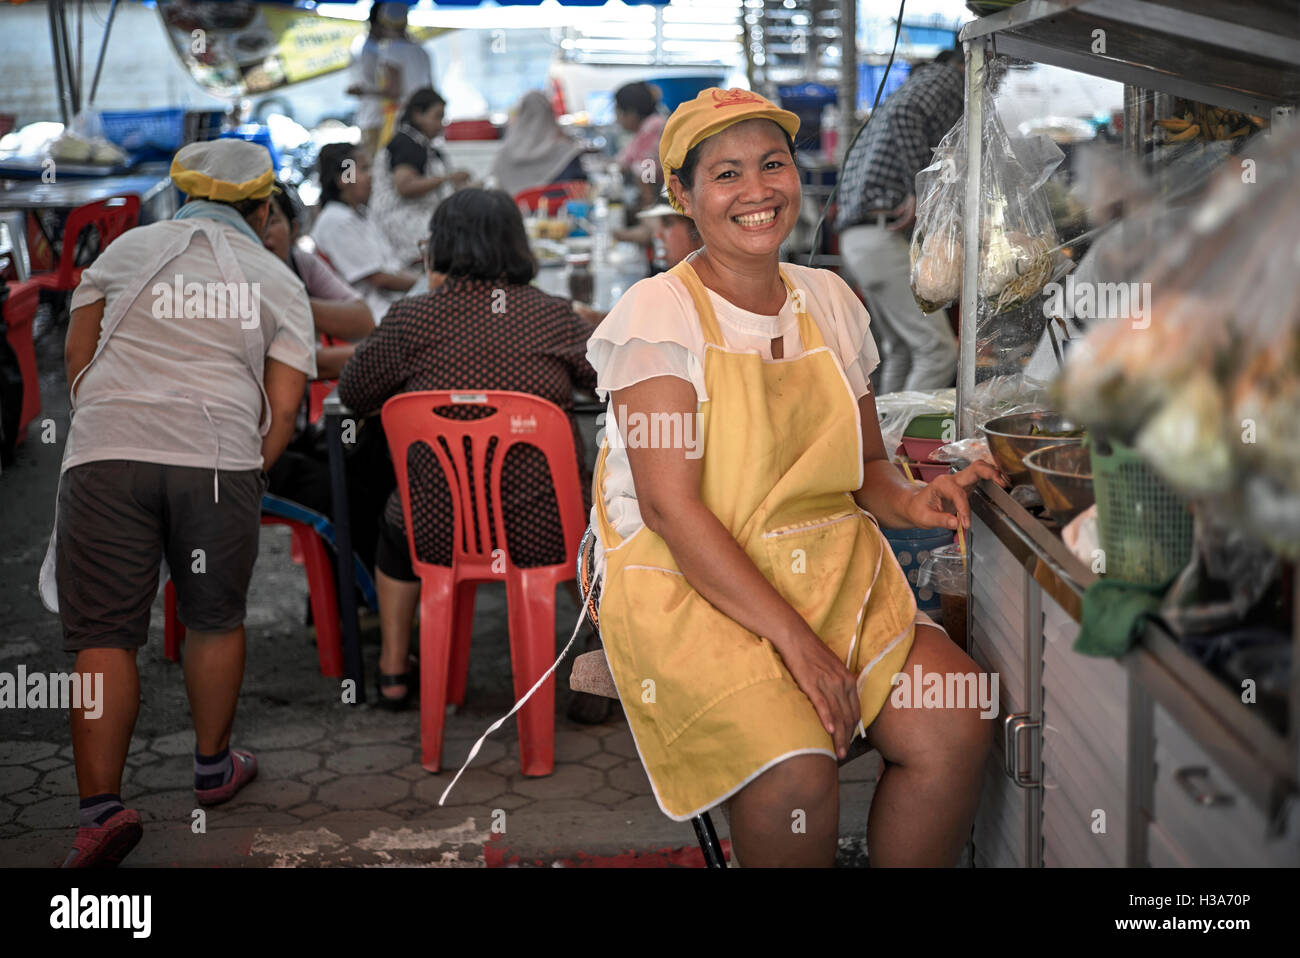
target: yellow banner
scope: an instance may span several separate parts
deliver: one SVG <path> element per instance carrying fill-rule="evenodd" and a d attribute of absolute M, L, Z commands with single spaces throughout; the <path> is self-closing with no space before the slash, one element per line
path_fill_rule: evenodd
<path fill-rule="evenodd" d="M 347 68 L 352 60 L 352 48 L 368 30 L 367 22 L 334 18 L 277 4 L 232 0 L 217 3 L 212 0 L 158 0 L 157 9 L 178 55 L 193 77 L 212 95 L 231 98 L 257 94 Z M 408 27 L 408 36 L 419 43 L 447 32 L 448 28 Z"/>

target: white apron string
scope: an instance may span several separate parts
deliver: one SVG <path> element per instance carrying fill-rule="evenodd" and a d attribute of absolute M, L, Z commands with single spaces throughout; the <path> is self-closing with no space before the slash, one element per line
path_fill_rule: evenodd
<path fill-rule="evenodd" d="M 570 638 L 554 663 L 544 674 L 512 708 L 508 713 L 493 723 L 474 744 L 461 768 L 443 793 L 437 804 L 441 807 L 461 776 L 479 752 L 488 737 L 497 730 L 519 710 L 545 681 L 552 675 L 569 651 L 577 637 L 583 623 L 586 619 L 587 603 L 583 600 L 580 615 Z"/>

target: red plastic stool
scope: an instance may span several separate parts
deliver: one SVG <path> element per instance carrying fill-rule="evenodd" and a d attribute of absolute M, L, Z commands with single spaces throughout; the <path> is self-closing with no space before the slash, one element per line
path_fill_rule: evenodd
<path fill-rule="evenodd" d="M 39 301 L 40 286 L 30 280 L 23 283 L 8 286 L 8 296 L 3 306 L 8 342 L 16 354 L 23 381 L 23 393 L 15 445 L 23 443 L 28 425 L 41 414 L 41 400 L 33 337 L 33 327 Z"/>
<path fill-rule="evenodd" d="M 324 542 L 313 527 L 305 523 L 265 514 L 261 518 L 261 525 L 284 525 L 290 528 L 292 536 L 291 554 L 296 562 L 300 558 L 306 568 L 312 613 L 316 631 L 321 675 L 336 678 L 344 676 L 340 625 L 335 587 L 329 554 Z M 169 580 L 165 592 L 164 653 L 167 660 L 180 662 L 180 647 L 187 631 L 177 616 L 177 602 L 174 583 Z"/>

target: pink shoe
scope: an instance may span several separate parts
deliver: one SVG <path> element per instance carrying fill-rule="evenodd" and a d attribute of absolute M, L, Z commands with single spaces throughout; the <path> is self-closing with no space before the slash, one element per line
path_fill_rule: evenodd
<path fill-rule="evenodd" d="M 231 748 L 230 752 L 232 761 L 232 777 L 226 784 L 210 789 L 195 789 L 196 799 L 200 805 L 209 806 L 221 804 L 230 800 L 241 789 L 257 776 L 257 760 L 251 753 Z"/>
<path fill-rule="evenodd" d="M 62 868 L 115 868 L 142 838 L 142 828 L 139 813 L 130 809 L 121 809 L 101 825 L 80 827 L 77 832 L 73 849 L 62 864 Z"/>

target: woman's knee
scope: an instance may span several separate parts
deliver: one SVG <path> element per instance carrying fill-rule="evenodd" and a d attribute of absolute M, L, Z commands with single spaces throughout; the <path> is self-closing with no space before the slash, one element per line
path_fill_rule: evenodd
<path fill-rule="evenodd" d="M 836 761 L 826 755 L 799 755 L 786 760 L 769 769 L 740 791 L 731 801 L 731 814 L 761 815 L 773 821 L 792 822 L 806 829 L 810 818 L 821 819 L 838 810 L 838 773 Z"/>
<path fill-rule="evenodd" d="M 996 675 L 987 674 L 939 629 L 923 625 L 917 629 L 914 647 L 903 670 L 895 678 L 895 684 L 886 708 L 868 732 L 868 739 L 889 762 L 914 765 L 928 761 L 940 766 L 963 760 L 981 762 L 992 748 L 995 721 L 999 713 L 999 686 Z"/>

